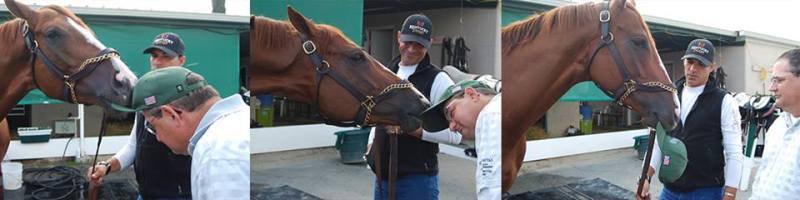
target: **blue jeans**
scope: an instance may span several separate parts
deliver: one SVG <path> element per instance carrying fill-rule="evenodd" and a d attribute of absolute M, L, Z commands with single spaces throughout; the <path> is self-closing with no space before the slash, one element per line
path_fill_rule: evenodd
<path fill-rule="evenodd" d="M 422 174 L 416 174 L 412 175 L 406 175 L 401 178 L 398 178 L 395 183 L 396 191 L 396 200 L 437 200 L 439 192 L 438 187 L 438 175 L 430 176 Z M 382 180 L 382 187 L 379 193 L 378 181 L 376 179 L 374 188 L 374 199 L 376 200 L 380 199 L 385 200 L 389 199 L 388 196 L 388 180 Z M 379 194 L 384 198 L 379 198 Z"/>
<path fill-rule="evenodd" d="M 718 200 L 722 199 L 724 190 L 723 187 L 713 187 L 701 188 L 697 189 L 687 192 L 677 192 L 671 191 L 665 187 L 662 191 L 660 196 L 660 200 Z"/>
<path fill-rule="evenodd" d="M 156 200 L 186 200 L 188 199 L 178 198 L 159 198 Z M 144 200 L 144 198 L 140 195 L 138 195 L 137 200 Z"/>

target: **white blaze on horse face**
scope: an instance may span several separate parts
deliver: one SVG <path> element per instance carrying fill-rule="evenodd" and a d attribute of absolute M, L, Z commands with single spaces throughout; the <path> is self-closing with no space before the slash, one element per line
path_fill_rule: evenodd
<path fill-rule="evenodd" d="M 121 61 L 121 60 L 117 57 L 111 59 L 112 64 L 121 71 L 114 76 L 117 81 L 122 82 L 126 79 L 133 85 L 137 79 L 133 72 L 129 69 L 125 63 Z M 86 39 L 86 42 L 93 45 L 101 50 L 106 49 L 106 46 L 101 42 L 87 29 L 79 25 L 73 20 L 71 18 L 67 18 L 68 24 L 80 32 L 82 36 Z"/>

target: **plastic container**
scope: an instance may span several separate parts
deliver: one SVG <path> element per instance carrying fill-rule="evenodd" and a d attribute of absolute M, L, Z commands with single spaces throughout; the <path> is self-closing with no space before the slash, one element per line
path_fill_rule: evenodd
<path fill-rule="evenodd" d="M 637 151 L 637 155 L 640 160 L 644 160 L 645 155 L 649 144 L 649 135 L 640 135 L 642 136 L 637 136 L 633 138 L 635 141 L 634 146 L 633 148 Z"/>
<path fill-rule="evenodd" d="M 23 167 L 22 163 L 16 162 L 2 162 L 2 170 L 3 188 L 6 190 L 17 190 L 21 188 L 23 183 L 22 178 Z"/>
<path fill-rule="evenodd" d="M 18 130 L 19 138 L 21 143 L 31 143 L 44 142 L 48 142 L 51 135 L 52 129 L 47 129 L 36 127 L 21 127 L 16 130 Z"/>
<path fill-rule="evenodd" d="M 337 137 L 335 147 L 340 153 L 341 158 L 341 162 L 347 164 L 352 164 L 363 163 L 367 161 L 364 157 L 366 152 L 370 129 L 357 129 L 353 130 L 334 132 Z"/>

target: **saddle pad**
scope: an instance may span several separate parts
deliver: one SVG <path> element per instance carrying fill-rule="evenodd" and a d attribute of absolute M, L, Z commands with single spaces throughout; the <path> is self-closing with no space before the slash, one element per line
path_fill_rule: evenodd
<path fill-rule="evenodd" d="M 634 199 L 634 192 L 630 191 L 599 178 L 581 181 L 561 186 L 532 191 L 514 195 L 509 198 L 512 200 L 623 200 Z"/>

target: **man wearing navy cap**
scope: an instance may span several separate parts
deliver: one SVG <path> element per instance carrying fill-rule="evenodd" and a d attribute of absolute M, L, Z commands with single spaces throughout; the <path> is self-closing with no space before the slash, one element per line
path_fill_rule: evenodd
<path fill-rule="evenodd" d="M 152 134 L 155 130 L 146 128 L 148 124 L 141 113 L 137 112 L 128 142 L 112 157 L 97 164 L 93 174 L 89 175 L 91 181 L 97 184 L 102 183 L 103 177 L 109 173 L 119 171 L 131 166 L 135 166 L 134 170 L 140 199 L 166 198 L 175 199 L 191 199 L 190 173 L 192 160 L 190 156 L 174 154 L 166 145 L 161 142 Z M 158 35 L 154 38 L 150 46 L 144 49 L 143 54 L 150 54 L 150 60 L 151 70 L 184 65 L 186 57 L 184 53 L 185 47 L 181 38 L 175 33 L 166 32 Z M 87 172 L 92 173 L 91 167 Z"/>
<path fill-rule="evenodd" d="M 690 43 L 682 59 L 684 66 L 685 77 L 677 81 L 681 124 L 680 129 L 667 134 L 685 144 L 685 169 L 680 173 L 665 173 L 663 169 L 658 176 L 664 186 L 659 199 L 720 199 L 731 200 L 735 199 L 738 186 L 740 181 L 743 155 L 742 148 L 739 107 L 731 95 L 719 88 L 717 81 L 712 74 L 718 67 L 714 62 L 715 48 L 710 41 L 703 39 L 696 39 Z M 648 174 L 645 180 L 642 194 L 637 195 L 637 199 L 649 199 L 649 183 L 657 167 L 668 168 L 683 162 L 662 153 L 662 149 L 656 140 Z M 672 148 L 669 144 L 662 148 Z M 679 142 L 670 140 L 672 144 Z"/>
<path fill-rule="evenodd" d="M 184 44 L 182 40 L 177 34 L 168 32 L 157 35 L 153 42 L 151 46 L 147 48 L 142 52 L 145 54 L 150 54 L 151 56 L 150 60 L 151 66 L 151 70 L 163 67 L 170 66 L 184 66 L 186 58 L 184 54 L 185 48 Z"/>
<path fill-rule="evenodd" d="M 447 130 L 435 132 L 424 131 L 420 128 L 416 131 L 398 136 L 397 170 L 396 189 L 397 199 L 438 199 L 438 143 L 457 144 L 461 143 L 461 135 Z M 430 58 L 427 52 L 431 45 L 433 28 L 431 20 L 423 14 L 413 14 L 405 19 L 400 30 L 397 34 L 397 40 L 400 54 L 386 67 L 402 79 L 410 81 L 430 102 L 436 102 L 441 95 L 448 87 L 454 84 L 450 77 L 438 67 L 430 63 Z M 375 170 L 376 155 L 380 153 L 381 166 L 388 166 L 389 150 L 389 138 L 386 132 L 386 128 L 378 125 L 370 136 L 375 138 L 378 144 L 372 144 L 372 147 L 379 146 L 379 148 L 370 148 L 367 157 L 371 169 Z M 381 167 L 380 179 L 384 187 L 380 187 L 376 179 L 374 199 L 388 199 L 388 167 Z"/>

